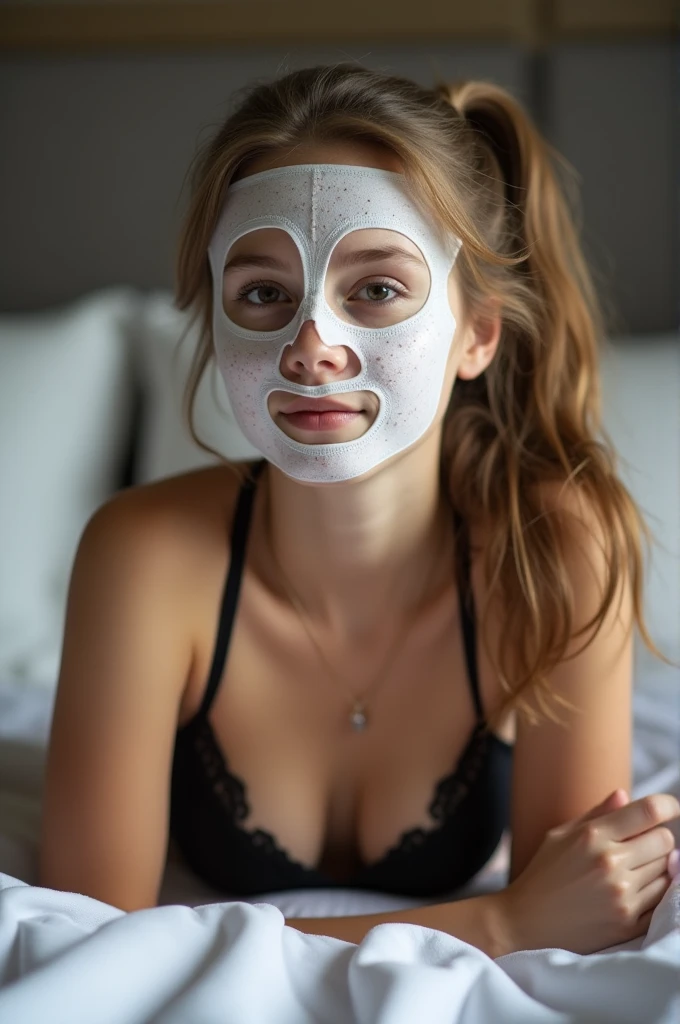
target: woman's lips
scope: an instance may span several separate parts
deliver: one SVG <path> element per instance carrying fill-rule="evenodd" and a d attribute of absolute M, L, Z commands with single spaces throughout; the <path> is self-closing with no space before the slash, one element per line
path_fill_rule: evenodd
<path fill-rule="evenodd" d="M 290 413 L 281 413 L 289 423 L 300 429 L 312 431 L 325 431 L 334 430 L 346 426 L 363 414 L 359 411 L 351 411 L 347 412 L 336 410 L 320 412 L 309 411 Z"/>

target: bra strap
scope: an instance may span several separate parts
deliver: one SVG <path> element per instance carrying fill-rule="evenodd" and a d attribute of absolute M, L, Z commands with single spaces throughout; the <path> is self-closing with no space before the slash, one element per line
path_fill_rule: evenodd
<path fill-rule="evenodd" d="M 253 502 L 257 481 L 267 461 L 263 459 L 254 466 L 249 477 L 242 484 L 232 526 L 230 564 L 228 575 L 223 591 L 217 637 L 208 683 L 197 716 L 203 718 L 207 715 L 220 682 L 233 625 L 240 588 Z"/>
<path fill-rule="evenodd" d="M 459 603 L 461 623 L 467 669 L 471 692 L 479 723 L 483 724 L 485 720 L 480 694 L 477 666 L 476 619 L 474 596 L 471 583 L 471 562 L 469 537 L 467 527 L 458 512 L 454 511 L 454 517 L 457 555 Z"/>

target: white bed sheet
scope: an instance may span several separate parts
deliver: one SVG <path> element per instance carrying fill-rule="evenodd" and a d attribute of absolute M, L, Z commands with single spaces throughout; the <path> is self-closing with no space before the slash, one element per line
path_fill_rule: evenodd
<path fill-rule="evenodd" d="M 680 875 L 659 906 L 647 936 L 586 958 L 560 950 L 523 951 L 494 961 L 463 941 L 433 930 L 405 924 L 378 925 L 358 946 L 327 937 L 304 935 L 285 925 L 284 916 L 327 916 L 392 910 L 425 902 L 353 890 L 300 890 L 242 898 L 212 891 L 178 863 L 168 862 L 157 908 L 128 915 L 88 897 L 43 889 L 34 885 L 45 746 L 54 699 L 51 688 L 0 683 L 0 1024 L 127 1022 L 238 1022 L 375 1021 L 404 1024 L 426 1014 L 428 1022 L 601 1022 L 663 1024 L 680 1022 Z M 665 666 L 640 653 L 634 698 L 634 797 L 660 790 L 680 795 L 680 670 Z M 506 880 L 508 845 L 505 841 L 484 871 L 457 896 L 500 888 Z M 678 822 L 672 825 L 680 846 Z"/>

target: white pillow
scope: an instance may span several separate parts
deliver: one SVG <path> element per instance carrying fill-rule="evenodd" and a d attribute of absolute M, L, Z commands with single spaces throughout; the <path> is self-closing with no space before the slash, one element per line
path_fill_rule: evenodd
<path fill-rule="evenodd" d="M 172 294 L 165 290 L 150 294 L 143 305 L 137 325 L 135 349 L 142 394 L 142 419 L 133 475 L 135 483 L 140 484 L 220 462 L 217 457 L 205 452 L 193 441 L 182 415 L 183 394 L 198 336 L 198 328 L 195 324 L 180 345 L 180 340 L 190 321 L 190 316 L 174 308 Z M 223 381 L 213 361 L 204 373 L 196 395 L 193 419 L 194 427 L 200 438 L 230 460 L 258 459 L 259 453 L 244 437 L 234 418 Z"/>
<path fill-rule="evenodd" d="M 621 458 L 620 474 L 642 511 L 657 541 L 651 549 L 645 588 L 645 613 L 650 633 L 666 655 L 676 659 L 680 658 L 680 334 L 658 334 L 615 338 L 602 353 L 603 417 L 605 426 Z"/>
<path fill-rule="evenodd" d="M 132 289 L 105 289 L 55 311 L 0 315 L 0 678 L 54 686 L 58 675 L 68 582 L 79 537 L 88 518 L 118 487 L 131 428 L 133 375 L 127 335 L 136 298 Z"/>

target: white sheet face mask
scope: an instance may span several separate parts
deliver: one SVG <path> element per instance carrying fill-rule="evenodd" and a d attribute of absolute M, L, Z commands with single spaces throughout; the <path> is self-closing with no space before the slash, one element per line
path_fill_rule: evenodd
<path fill-rule="evenodd" d="M 441 239 L 416 205 L 404 174 L 354 165 L 308 164 L 277 168 L 245 177 L 231 184 L 208 251 L 213 283 L 213 329 L 216 357 L 237 422 L 250 443 L 287 475 L 303 482 L 337 482 L 357 478 L 418 441 L 432 424 L 438 409 L 456 323 L 448 300 L 448 278 L 462 242 L 453 236 Z M 385 229 L 405 236 L 418 247 L 429 269 L 429 293 L 414 313 L 412 302 L 405 319 L 386 309 L 373 313 L 380 300 L 357 322 L 350 312 L 331 308 L 326 297 L 325 278 L 334 248 L 349 233 L 364 228 Z M 223 298 L 223 276 L 229 250 L 241 236 L 265 228 L 278 228 L 289 234 L 297 248 L 303 269 L 304 293 L 294 315 L 274 330 L 247 329 L 226 315 Z M 365 433 L 355 440 L 325 444 L 297 442 L 281 430 L 268 410 L 268 396 L 276 390 L 311 399 L 362 391 L 374 392 L 379 401 L 379 412 Z M 312 319 L 325 346 L 342 346 L 355 354 L 361 367 L 355 377 L 315 386 L 302 385 L 282 375 L 280 365 L 284 349 L 295 342 L 302 324 Z M 258 270 L 254 274 L 289 292 L 277 271 Z M 392 274 L 367 275 L 358 267 L 354 280 L 392 278 Z M 393 308 L 406 310 L 408 302 Z"/>

